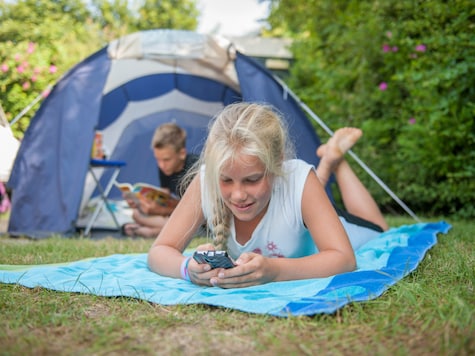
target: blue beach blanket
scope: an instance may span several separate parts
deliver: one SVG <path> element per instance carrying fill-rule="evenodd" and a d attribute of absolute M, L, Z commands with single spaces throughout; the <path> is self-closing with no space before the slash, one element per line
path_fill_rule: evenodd
<path fill-rule="evenodd" d="M 119 254 L 73 262 L 50 265 L 24 266 L 0 265 L 0 283 L 18 284 L 31 288 L 40 287 L 63 292 L 75 292 L 112 297 L 120 296 L 136 298 L 164 305 L 189 304 L 203 304 L 231 308 L 250 313 L 267 314 L 276 316 L 311 315 L 322 313 L 332 313 L 349 303 L 370 300 L 378 297 L 417 267 L 429 249 L 437 243 L 437 233 L 448 233 L 451 226 L 443 221 L 436 223 L 423 223 L 393 228 L 361 247 L 356 253 L 358 267 L 356 271 L 325 278 L 272 283 L 240 289 L 222 289 L 215 287 L 201 287 L 182 280 L 159 276 L 148 269 L 146 262 L 146 254 Z"/>

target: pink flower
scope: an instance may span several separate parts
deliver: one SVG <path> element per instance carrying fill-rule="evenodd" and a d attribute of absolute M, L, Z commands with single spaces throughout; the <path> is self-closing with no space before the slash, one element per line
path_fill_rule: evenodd
<path fill-rule="evenodd" d="M 19 73 L 23 73 L 25 70 L 25 68 L 21 65 L 20 64 L 17 68 L 17 72 Z"/>
<path fill-rule="evenodd" d="M 5 63 L 4 62 L 1 66 L 1 71 L 5 73 L 9 70 L 9 66 Z"/>
<path fill-rule="evenodd" d="M 35 48 L 35 43 L 31 42 L 28 45 L 27 53 L 31 54 L 32 53 L 34 52 Z"/>
<path fill-rule="evenodd" d="M 391 31 L 387 31 L 386 34 L 386 35 L 388 38 L 392 38 L 392 32 Z"/>
<path fill-rule="evenodd" d="M 37 80 L 37 76 L 35 75 L 34 75 L 31 77 L 31 81 L 34 82 L 38 81 Z"/>
<path fill-rule="evenodd" d="M 16 62 L 17 60 L 17 62 L 20 61 L 21 57 L 19 54 L 15 54 L 14 58 Z"/>
<path fill-rule="evenodd" d="M 45 89 L 41 94 L 43 98 L 46 98 L 50 93 L 50 89 Z"/>
<path fill-rule="evenodd" d="M 33 71 L 34 74 L 39 74 L 41 72 L 41 68 L 37 67 L 35 67 Z"/>
<path fill-rule="evenodd" d="M 415 48 L 415 51 L 420 52 L 425 52 L 426 50 L 426 46 L 422 44 L 421 44 L 419 46 L 418 44 Z"/>
<path fill-rule="evenodd" d="M 385 91 L 386 90 L 388 86 L 386 82 L 381 82 L 379 85 L 379 89 L 382 91 Z"/>
<path fill-rule="evenodd" d="M 57 67 L 54 65 L 50 65 L 49 72 L 52 73 L 56 73 L 57 71 Z"/>
<path fill-rule="evenodd" d="M 411 126 L 412 125 L 416 123 L 416 119 L 412 117 L 412 118 L 409 119 L 408 122 Z"/>
<path fill-rule="evenodd" d="M 390 47 L 388 44 L 384 44 L 382 47 L 383 52 L 389 52 L 391 48 Z"/>
<path fill-rule="evenodd" d="M 26 81 L 28 82 L 24 82 L 22 86 L 22 87 L 24 90 L 28 90 L 31 86 L 30 82 Z"/>
<path fill-rule="evenodd" d="M 398 47 L 397 46 L 393 46 L 391 50 L 394 52 L 397 52 L 398 51 Z"/>

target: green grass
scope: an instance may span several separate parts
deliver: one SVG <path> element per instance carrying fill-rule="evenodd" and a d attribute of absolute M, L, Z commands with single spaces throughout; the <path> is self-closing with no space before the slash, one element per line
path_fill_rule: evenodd
<path fill-rule="evenodd" d="M 16 285 L 0 284 L 0 355 L 120 355 L 124 354 L 147 355 L 257 354 L 262 355 L 348 355 L 359 354 L 384 355 L 475 355 L 474 288 L 475 273 L 474 250 L 475 222 L 449 221 L 453 227 L 447 235 L 440 235 L 438 244 L 431 249 L 417 269 L 378 298 L 367 302 L 350 304 L 332 315 L 282 318 L 244 313 L 237 311 L 200 305 L 163 306 L 128 298 L 110 298 L 52 291 L 38 288 L 30 289 Z M 37 241 L 2 236 L 0 240 L 0 264 L 31 264 L 56 263 L 119 253 L 145 253 L 151 244 L 151 240 L 133 239 L 128 240 L 108 239 L 98 240 L 53 238 Z M 388 217 L 391 227 L 411 223 L 412 219 Z"/>

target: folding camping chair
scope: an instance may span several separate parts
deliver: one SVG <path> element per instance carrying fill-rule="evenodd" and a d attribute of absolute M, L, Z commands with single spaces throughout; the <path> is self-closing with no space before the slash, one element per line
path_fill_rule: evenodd
<path fill-rule="evenodd" d="M 108 211 L 112 217 L 115 224 L 118 229 L 120 229 L 120 225 L 112 209 L 108 200 L 108 195 L 115 183 L 116 179 L 119 174 L 122 167 L 127 164 L 123 161 L 102 160 L 96 159 L 91 159 L 90 161 L 89 170 L 95 182 L 100 194 L 100 200 L 96 206 L 94 211 L 89 221 L 86 226 L 84 234 L 88 236 L 93 225 L 96 221 L 101 211 L 105 205 Z M 97 168 L 108 169 L 113 169 L 112 174 L 104 189 L 102 186 L 99 179 L 93 170 Z"/>

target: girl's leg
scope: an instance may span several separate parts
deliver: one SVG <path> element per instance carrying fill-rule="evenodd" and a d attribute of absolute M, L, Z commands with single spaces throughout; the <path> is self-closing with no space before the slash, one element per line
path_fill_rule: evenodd
<path fill-rule="evenodd" d="M 320 163 L 316 170 L 318 176 L 323 185 L 326 185 L 331 174 L 334 173 L 346 210 L 350 213 L 378 225 L 386 231 L 388 226 L 382 214 L 372 196 L 353 171 L 350 166 L 344 159 L 344 155 L 358 140 L 362 134 L 362 130 L 355 128 L 343 128 L 336 131 L 326 144 L 319 147 L 316 154 L 321 158 Z"/>

